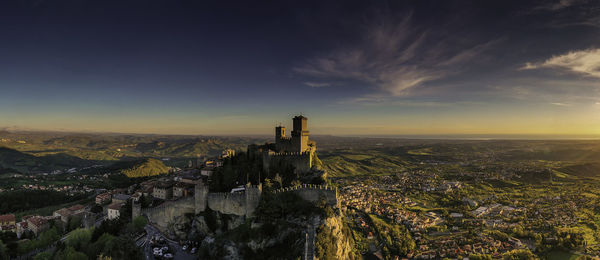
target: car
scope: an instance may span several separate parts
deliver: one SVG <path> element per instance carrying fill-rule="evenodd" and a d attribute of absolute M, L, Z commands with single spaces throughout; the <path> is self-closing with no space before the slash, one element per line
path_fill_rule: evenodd
<path fill-rule="evenodd" d="M 192 253 L 190 254 L 195 254 L 197 250 L 197 248 L 195 247 L 193 248 L 192 248 L 190 252 Z"/>
<path fill-rule="evenodd" d="M 184 246 L 183 244 L 182 250 L 186 251 L 188 249 L 188 245 L 186 243 Z"/>
<path fill-rule="evenodd" d="M 173 255 L 169 253 L 165 254 L 163 257 L 166 259 L 172 259 L 173 257 Z"/>
<path fill-rule="evenodd" d="M 153 252 L 156 256 L 161 250 L 161 249 L 157 247 L 156 247 L 154 249 L 153 247 Z"/>

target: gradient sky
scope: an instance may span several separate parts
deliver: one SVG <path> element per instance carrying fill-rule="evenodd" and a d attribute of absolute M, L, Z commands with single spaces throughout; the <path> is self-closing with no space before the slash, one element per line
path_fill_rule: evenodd
<path fill-rule="evenodd" d="M 271 134 L 277 121 L 291 126 L 291 116 L 300 112 L 308 117 L 311 131 L 317 134 L 352 135 L 457 134 L 600 134 L 600 2 L 592 0 L 528 1 L 233 1 L 81 1 L 14 0 L 0 2 L 0 128 L 46 130 L 194 134 Z"/>

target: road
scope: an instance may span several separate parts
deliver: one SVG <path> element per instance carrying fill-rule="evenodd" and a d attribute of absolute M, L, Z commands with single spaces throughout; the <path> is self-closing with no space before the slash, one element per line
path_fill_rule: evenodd
<path fill-rule="evenodd" d="M 153 247 L 150 244 L 150 240 L 157 235 L 164 237 L 172 252 L 175 260 L 193 260 L 200 259 L 197 256 L 190 254 L 189 251 L 184 251 L 179 244 L 175 241 L 169 239 L 162 235 L 158 229 L 151 225 L 147 225 L 145 228 L 146 232 L 146 236 L 143 237 L 136 242 L 136 246 L 143 247 L 143 251 L 145 255 L 145 260 L 151 260 L 155 259 L 152 251 Z"/>

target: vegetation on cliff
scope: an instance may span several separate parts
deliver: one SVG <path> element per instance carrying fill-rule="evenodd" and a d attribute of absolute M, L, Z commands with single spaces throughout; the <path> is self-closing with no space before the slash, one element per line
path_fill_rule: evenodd
<path fill-rule="evenodd" d="M 125 175 L 130 178 L 145 177 L 158 175 L 165 174 L 169 174 L 169 168 L 161 161 L 156 159 L 150 158 L 139 161 L 134 162 L 132 166 L 126 169 L 122 169 L 121 172 Z"/>

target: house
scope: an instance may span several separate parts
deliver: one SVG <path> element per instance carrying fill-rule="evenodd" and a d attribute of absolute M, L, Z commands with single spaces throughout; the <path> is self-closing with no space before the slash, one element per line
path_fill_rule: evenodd
<path fill-rule="evenodd" d="M 173 197 L 179 198 L 180 197 L 185 197 L 189 196 L 189 194 L 193 193 L 194 186 L 188 183 L 178 182 L 173 187 Z"/>
<path fill-rule="evenodd" d="M 130 195 L 122 194 L 114 194 L 112 197 L 112 204 L 119 203 L 126 203 L 131 197 Z"/>
<path fill-rule="evenodd" d="M 0 215 L 0 227 L 4 226 L 15 225 L 16 223 L 16 219 L 14 214 L 9 214 L 5 215 Z"/>
<path fill-rule="evenodd" d="M 120 209 L 122 208 L 123 204 L 119 203 L 113 203 L 108 206 L 108 219 L 111 220 L 119 218 L 120 214 Z"/>
<path fill-rule="evenodd" d="M 103 204 L 111 200 L 112 194 L 108 192 L 104 193 L 103 193 L 96 196 L 96 204 L 102 205 Z"/>
<path fill-rule="evenodd" d="M 156 198 L 165 200 L 170 199 L 173 197 L 173 190 L 172 185 L 167 183 L 162 183 L 164 184 L 159 184 L 153 188 L 153 193 L 152 195 Z"/>
<path fill-rule="evenodd" d="M 16 233 L 18 238 L 21 238 L 22 234 L 27 230 L 28 230 L 28 226 L 27 221 L 21 221 L 23 222 L 18 222 L 16 225 Z"/>
<path fill-rule="evenodd" d="M 40 216 L 34 216 L 27 219 L 27 225 L 31 231 L 33 231 L 36 236 L 40 234 L 42 232 L 49 228 L 49 225 L 48 220 Z"/>
<path fill-rule="evenodd" d="M 63 208 L 54 212 L 53 215 L 55 217 L 60 217 L 61 221 L 65 223 L 67 223 L 69 218 L 72 214 L 72 213 L 69 209 L 65 208 Z"/>

